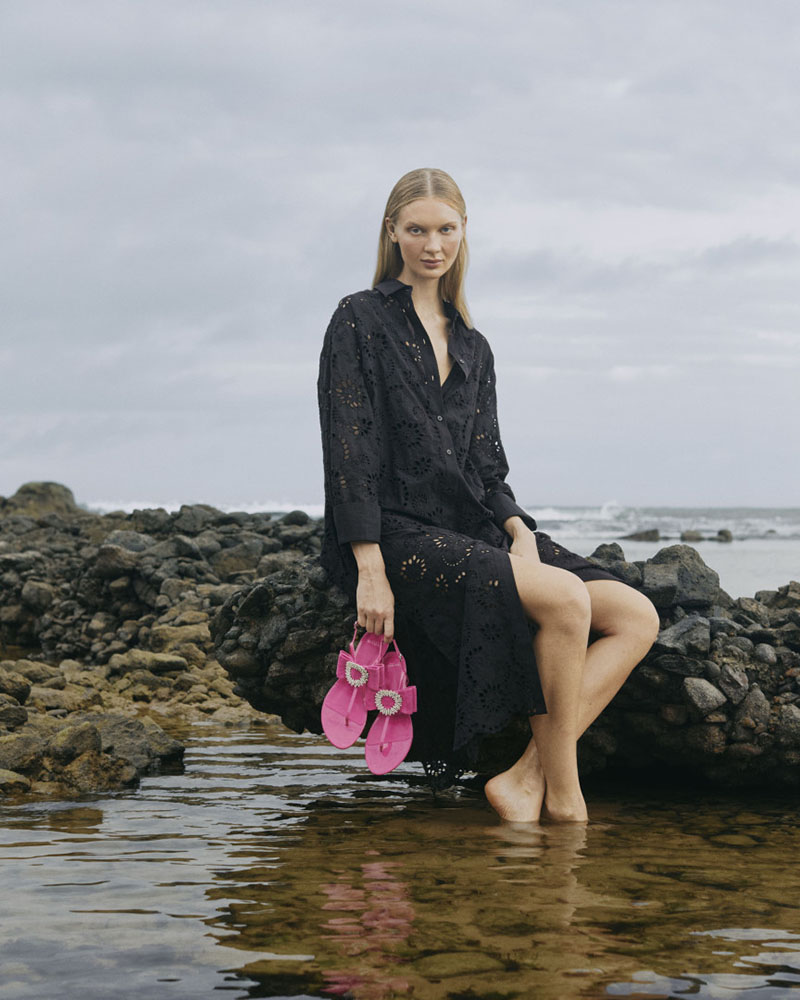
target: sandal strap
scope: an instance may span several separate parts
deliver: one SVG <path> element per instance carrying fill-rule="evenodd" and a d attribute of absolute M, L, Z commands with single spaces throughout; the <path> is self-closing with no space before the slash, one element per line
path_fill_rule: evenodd
<path fill-rule="evenodd" d="M 358 628 L 359 628 L 358 620 L 356 619 L 354 623 L 353 636 L 349 645 L 349 650 L 351 654 L 355 655 L 355 642 Z M 385 649 L 384 656 L 393 645 L 396 652 L 402 657 L 395 637 L 393 637 L 392 641 Z"/>
<path fill-rule="evenodd" d="M 417 709 L 417 689 L 415 685 L 397 688 L 382 687 L 375 691 L 370 689 L 366 696 L 367 709 L 376 708 L 382 715 L 389 716 L 401 713 L 407 715 L 413 714 Z M 392 699 L 392 703 L 387 704 L 387 699 Z"/>

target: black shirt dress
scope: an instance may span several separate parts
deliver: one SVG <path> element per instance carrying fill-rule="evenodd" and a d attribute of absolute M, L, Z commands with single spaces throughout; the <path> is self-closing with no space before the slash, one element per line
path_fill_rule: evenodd
<path fill-rule="evenodd" d="M 326 331 L 320 358 L 318 388 L 325 485 L 324 535 L 320 560 L 331 578 L 355 601 L 358 572 L 350 541 L 378 541 L 395 602 L 395 636 L 419 695 L 411 757 L 421 760 L 433 787 L 444 787 L 476 762 L 481 736 L 500 731 L 512 717 L 546 712 L 532 645 L 535 628 L 522 609 L 508 555 L 511 539 L 502 526 L 507 517 L 518 515 L 536 534 L 541 561 L 575 572 L 582 579 L 618 579 L 536 531 L 536 521 L 518 505 L 505 477 L 509 471 L 498 428 L 493 354 L 484 335 L 466 324 L 452 303 L 443 303 L 450 322 L 448 350 L 454 365 L 441 385 L 434 350 L 413 306 L 410 285 L 390 279 L 341 299 Z"/>

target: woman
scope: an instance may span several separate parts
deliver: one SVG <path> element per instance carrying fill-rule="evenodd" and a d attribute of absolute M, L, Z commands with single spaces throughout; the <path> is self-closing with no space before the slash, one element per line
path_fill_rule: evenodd
<path fill-rule="evenodd" d="M 425 168 L 403 175 L 390 194 L 381 227 L 377 268 L 372 288 L 344 297 L 332 316 L 321 351 L 318 386 L 325 478 L 325 529 L 321 560 L 332 579 L 353 599 L 361 627 L 399 643 L 418 694 L 413 755 L 422 761 L 434 788 L 453 783 L 455 776 L 475 763 L 481 736 L 500 731 L 514 715 L 527 714 L 533 734 L 517 764 L 486 782 L 485 795 L 504 820 L 535 822 L 542 812 L 553 821 L 582 822 L 588 819 L 577 770 L 576 740 L 612 698 L 658 635 L 658 615 L 646 597 L 586 560 L 553 543 L 518 504 L 505 478 L 509 470 L 498 430 L 493 355 L 486 339 L 472 324 L 462 290 L 467 261 L 466 207 L 456 183 L 443 171 Z M 588 647 L 590 629 L 599 637 Z"/>

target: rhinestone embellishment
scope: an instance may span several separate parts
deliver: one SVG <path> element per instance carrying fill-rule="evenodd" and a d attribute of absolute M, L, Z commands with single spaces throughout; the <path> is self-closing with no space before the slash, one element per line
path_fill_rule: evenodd
<path fill-rule="evenodd" d="M 375 696 L 375 704 L 378 711 L 385 716 L 392 716 L 398 713 L 402 705 L 402 698 L 399 692 L 389 689 L 380 689 Z M 383 698 L 393 698 L 393 704 L 387 708 L 383 703 Z"/>
<path fill-rule="evenodd" d="M 351 660 L 346 662 L 345 669 L 346 682 L 355 688 L 359 688 L 367 683 L 369 675 L 366 667 Z"/>

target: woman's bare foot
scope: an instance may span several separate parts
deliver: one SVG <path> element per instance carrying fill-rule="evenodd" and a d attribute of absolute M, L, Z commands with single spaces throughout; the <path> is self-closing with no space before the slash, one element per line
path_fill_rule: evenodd
<path fill-rule="evenodd" d="M 570 798 L 557 799 L 548 792 L 543 808 L 543 818 L 555 823 L 588 823 L 588 814 L 585 802 L 581 794 Z"/>
<path fill-rule="evenodd" d="M 484 790 L 487 800 L 502 819 L 512 822 L 538 822 L 545 793 L 545 779 L 537 760 L 533 761 L 525 756 L 509 769 L 493 777 L 486 783 Z"/>

